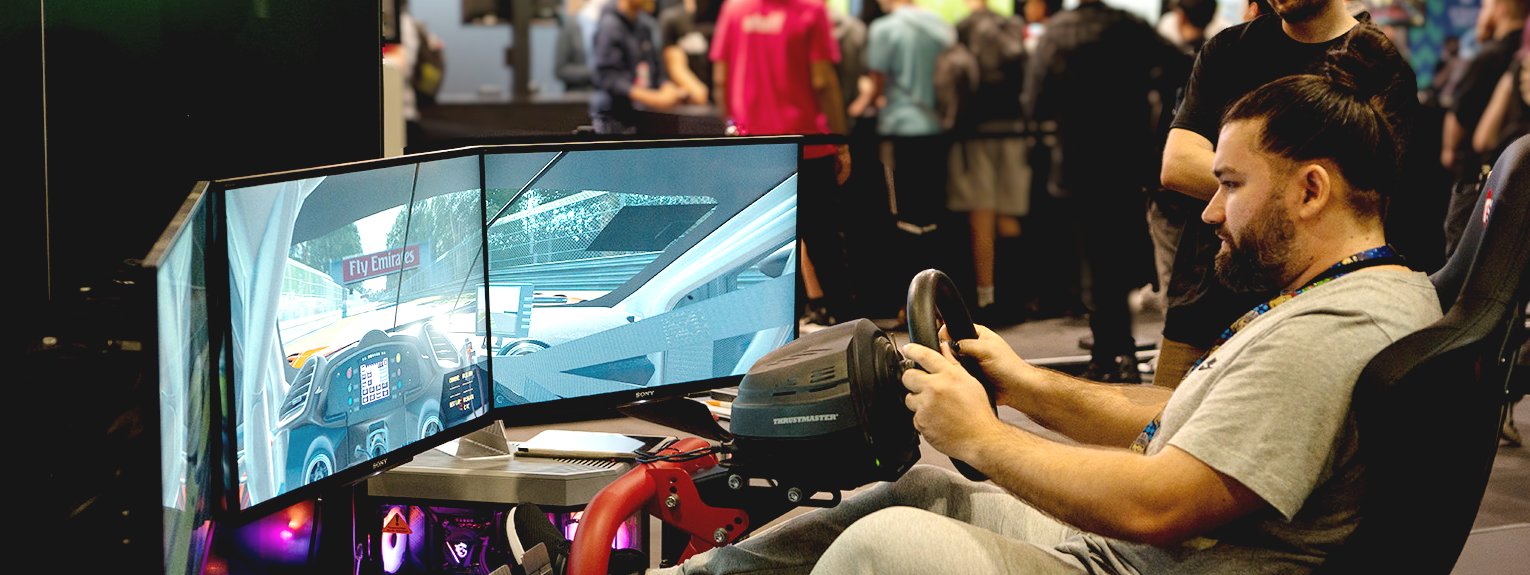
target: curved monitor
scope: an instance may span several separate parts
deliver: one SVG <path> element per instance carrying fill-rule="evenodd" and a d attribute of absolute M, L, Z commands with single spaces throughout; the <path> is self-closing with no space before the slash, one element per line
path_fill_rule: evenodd
<path fill-rule="evenodd" d="M 399 161 L 371 162 L 223 182 L 230 294 L 234 420 L 241 508 L 285 505 L 294 490 L 336 478 L 354 480 L 392 464 L 392 459 L 439 444 L 418 441 L 440 434 L 461 435 L 490 410 L 487 364 L 476 352 L 485 343 L 475 328 L 479 287 L 483 282 L 483 208 L 478 155 L 448 154 Z"/>
<path fill-rule="evenodd" d="M 600 398 L 609 404 L 624 403 L 678 390 L 731 385 L 761 356 L 795 337 L 797 146 L 794 142 L 741 145 L 633 144 L 607 147 L 568 147 L 554 151 L 490 148 L 485 155 L 490 317 L 496 319 L 489 351 L 493 357 L 495 406 L 501 408 L 575 398 Z M 593 406 L 594 399 L 569 405 Z"/>
<path fill-rule="evenodd" d="M 238 507 L 253 516 L 314 496 L 322 486 L 354 482 L 488 423 L 535 409 L 576 410 L 735 384 L 757 359 L 795 337 L 796 217 L 798 143 L 795 138 L 733 139 L 540 144 L 472 148 L 215 182 L 226 248 L 230 397 L 223 400 L 236 449 Z"/>

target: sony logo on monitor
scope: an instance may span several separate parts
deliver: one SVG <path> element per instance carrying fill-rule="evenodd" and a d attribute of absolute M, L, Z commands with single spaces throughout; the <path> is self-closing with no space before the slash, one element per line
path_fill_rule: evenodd
<path fill-rule="evenodd" d="M 387 465 L 389 459 L 385 458 L 380 460 L 373 463 L 372 466 L 373 470 L 375 471 Z"/>
<path fill-rule="evenodd" d="M 639 391 L 635 393 L 635 398 L 640 399 L 651 396 L 656 392 L 654 391 Z"/>

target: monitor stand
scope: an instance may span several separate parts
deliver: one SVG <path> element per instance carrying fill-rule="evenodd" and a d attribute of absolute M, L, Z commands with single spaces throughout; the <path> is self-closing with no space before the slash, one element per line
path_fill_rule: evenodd
<path fill-rule="evenodd" d="M 463 459 L 474 459 L 478 458 L 511 455 L 511 449 L 505 435 L 505 429 L 501 420 L 496 419 L 488 425 L 465 436 L 438 446 L 434 449 L 452 456 Z"/>

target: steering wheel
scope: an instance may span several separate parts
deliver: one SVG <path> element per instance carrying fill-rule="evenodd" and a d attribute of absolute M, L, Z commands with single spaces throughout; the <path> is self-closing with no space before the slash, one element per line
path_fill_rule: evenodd
<path fill-rule="evenodd" d="M 917 274 L 911 282 L 907 295 L 906 309 L 910 341 L 939 351 L 939 327 L 944 323 L 951 340 L 974 339 L 978 337 L 970 315 L 953 282 L 941 270 L 927 269 Z M 996 412 L 996 387 L 983 372 L 977 360 L 957 353 L 957 358 L 963 368 L 983 386 L 992 409 Z M 953 458 L 952 462 L 962 475 L 974 481 L 985 481 L 987 476 L 964 462 Z"/>

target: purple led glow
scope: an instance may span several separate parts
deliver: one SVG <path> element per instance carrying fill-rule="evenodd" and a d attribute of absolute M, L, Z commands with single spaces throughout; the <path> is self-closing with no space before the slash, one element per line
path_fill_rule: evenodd
<path fill-rule="evenodd" d="M 612 544 L 612 549 L 632 548 L 637 546 L 638 516 L 634 515 L 620 525 Z M 561 525 L 565 538 L 573 540 L 577 532 L 583 512 L 574 512 L 566 514 L 551 513 L 547 515 L 554 525 Z"/>
<path fill-rule="evenodd" d="M 313 527 L 311 519 L 313 511 L 312 504 L 305 502 L 275 513 L 239 528 L 234 538 L 237 555 L 254 559 L 264 563 L 281 566 L 294 566 L 306 564 L 309 554 Z"/>

